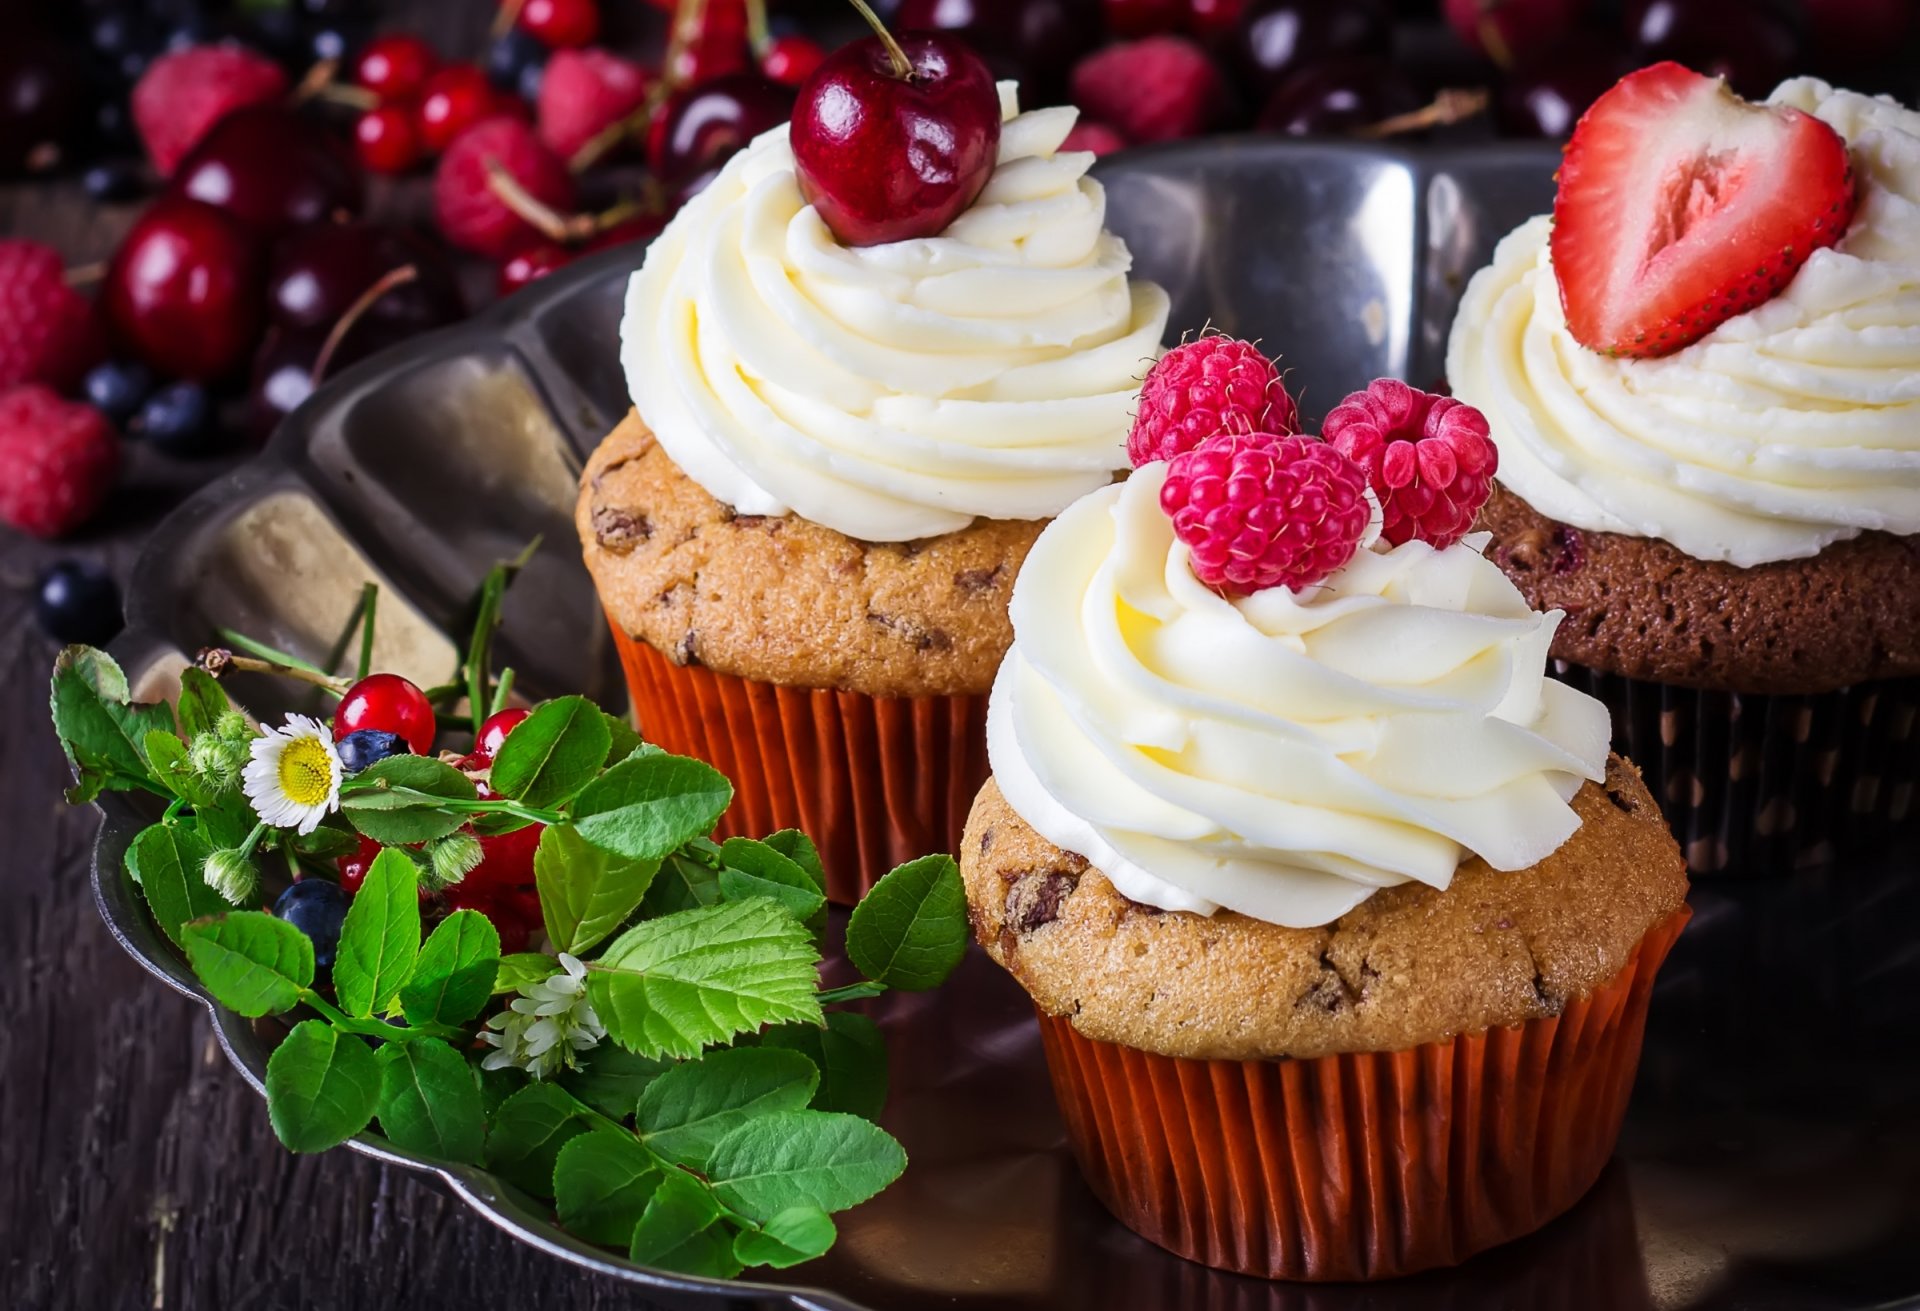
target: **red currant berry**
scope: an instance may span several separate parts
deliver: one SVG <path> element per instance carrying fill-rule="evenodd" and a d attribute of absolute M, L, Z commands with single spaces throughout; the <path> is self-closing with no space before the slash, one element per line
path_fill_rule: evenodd
<path fill-rule="evenodd" d="M 375 729 L 399 734 L 417 755 L 431 754 L 436 728 L 436 716 L 424 693 L 411 681 L 391 673 L 379 673 L 362 680 L 349 689 L 336 711 L 333 727 L 336 740 L 360 729 Z"/>
<path fill-rule="evenodd" d="M 595 0 L 526 0 L 517 18 L 517 25 L 552 49 L 575 48 L 591 44 L 599 34 L 600 16 Z"/>
<path fill-rule="evenodd" d="M 470 761 L 480 768 L 491 765 L 510 732 L 529 716 L 530 711 L 520 708 L 501 710 L 490 717 L 481 725 Z"/>
<path fill-rule="evenodd" d="M 348 894 L 356 894 L 363 884 L 369 868 L 382 849 L 381 845 L 362 835 L 357 851 L 336 860 L 340 885 Z"/>
<path fill-rule="evenodd" d="M 544 277 L 569 263 L 572 257 L 567 248 L 552 244 L 533 247 L 512 255 L 500 267 L 497 280 L 498 291 L 501 296 L 507 296 Z"/>
<path fill-rule="evenodd" d="M 356 153 L 362 165 L 372 173 L 396 175 L 407 172 L 422 158 L 421 142 L 413 114 L 405 107 L 388 104 L 368 111 L 356 121 L 354 130 Z"/>
<path fill-rule="evenodd" d="M 376 38 L 365 46 L 355 64 L 354 77 L 359 86 L 374 93 L 383 103 L 411 100 L 419 94 L 439 63 L 437 53 L 424 39 L 410 33 L 395 33 Z"/>
<path fill-rule="evenodd" d="M 417 112 L 421 140 L 430 152 L 443 151 L 468 128 L 488 116 L 495 108 L 494 93 L 483 72 L 472 65 L 454 65 L 439 70 L 428 79 Z"/>
<path fill-rule="evenodd" d="M 764 76 L 779 84 L 797 89 L 825 59 L 827 53 L 819 44 L 804 36 L 792 35 L 775 39 L 761 56 L 760 67 Z"/>

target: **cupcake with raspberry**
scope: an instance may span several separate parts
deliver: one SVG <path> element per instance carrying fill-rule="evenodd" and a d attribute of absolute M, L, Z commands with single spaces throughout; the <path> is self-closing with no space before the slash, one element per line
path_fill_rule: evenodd
<path fill-rule="evenodd" d="M 1452 1263 L 1541 1226 L 1589 1189 L 1610 1155 L 1631 1085 L 1654 974 L 1685 920 L 1685 865 L 1638 773 L 1609 750 L 1606 708 L 1545 674 L 1558 615 L 1535 612 L 1466 531 L 1496 462 L 1480 416 L 1449 399 L 1376 383 L 1378 403 L 1417 416 L 1417 435 L 1382 443 L 1224 431 L 1082 498 L 1039 535 L 1011 602 L 1015 640 L 997 678 L 988 721 L 992 776 L 974 803 L 959 858 L 978 940 L 1029 992 L 1039 1014 L 1050 1072 L 1078 1160 L 1095 1193 L 1130 1228 L 1183 1256 L 1250 1275 L 1305 1280 L 1378 1279 Z"/>
<path fill-rule="evenodd" d="M 1447 368 L 1454 394 L 1484 411 L 1500 453 L 1500 486 L 1483 512 L 1492 554 L 1534 606 L 1566 611 L 1552 648 L 1560 675 L 1610 705 L 1617 747 L 1633 754 L 1669 813 L 1695 873 L 1749 873 L 1814 865 L 1909 821 L 1920 762 L 1911 738 L 1920 703 L 1920 156 L 1920 113 L 1806 78 L 1783 84 L 1764 105 L 1738 101 L 1721 83 L 1667 63 L 1632 74 L 1594 104 L 1567 146 L 1554 213 L 1521 225 L 1470 283 L 1452 330 Z"/>
<path fill-rule="evenodd" d="M 1125 439 L 1139 374 L 1158 355 L 1169 303 L 1161 288 L 1129 278 L 1129 250 L 1104 228 L 1104 191 L 1087 173 L 1094 156 L 1060 149 L 1076 118 L 1071 107 L 1020 112 L 1012 83 L 996 86 L 978 59 L 947 36 L 914 33 L 899 44 L 916 80 L 895 85 L 955 123 L 950 159 L 925 143 L 886 166 L 888 143 L 845 142 L 839 176 L 821 164 L 820 85 L 868 95 L 852 74 L 887 78 L 891 47 L 860 42 L 836 55 L 802 94 L 794 123 L 755 139 L 666 228 L 629 284 L 621 355 L 635 406 L 585 468 L 577 518 L 586 557 L 621 650 L 640 729 L 668 750 L 709 759 L 736 783 L 723 833 L 802 827 L 821 843 L 832 898 L 848 902 L 899 861 L 953 847 L 986 768 L 983 718 L 992 677 L 1011 638 L 1005 612 L 1014 574 L 1047 518 L 1126 467 Z M 951 215 L 890 211 L 925 199 L 898 178 L 937 164 L 958 178 L 978 163 L 976 184 Z"/>

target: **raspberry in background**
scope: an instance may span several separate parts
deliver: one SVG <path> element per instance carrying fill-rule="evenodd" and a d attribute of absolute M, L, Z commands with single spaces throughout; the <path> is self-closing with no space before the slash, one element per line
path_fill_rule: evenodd
<path fill-rule="evenodd" d="M 1205 131 L 1219 114 L 1228 92 L 1215 64 L 1194 42 L 1177 36 L 1155 36 L 1104 48 L 1084 58 L 1072 71 L 1072 101 L 1094 118 L 1112 124 L 1133 142 L 1149 143 L 1194 137 Z"/>
<path fill-rule="evenodd" d="M 1397 379 L 1379 379 L 1344 399 L 1323 421 L 1322 438 L 1361 467 L 1382 506 L 1384 539 L 1396 546 L 1417 538 L 1445 550 L 1468 531 L 1490 492 L 1499 457 L 1483 413 L 1454 399 L 1421 391 Z"/>
<path fill-rule="evenodd" d="M 30 384 L 0 394 L 0 520 L 34 536 L 54 539 L 76 529 L 91 517 L 110 493 L 119 469 L 120 447 L 104 415 L 87 405 L 65 401 L 45 386 Z"/>
<path fill-rule="evenodd" d="M 0 390 L 35 381 L 59 390 L 70 390 L 100 356 L 100 338 L 88 301 L 66 284 L 62 257 L 50 246 L 23 239 L 0 239 Z"/>
<path fill-rule="evenodd" d="M 640 108 L 647 98 L 649 79 L 643 67 L 601 49 L 560 50 L 550 58 L 542 81 L 537 106 L 539 138 L 562 159 L 570 160 L 595 136 Z"/>
<path fill-rule="evenodd" d="M 1088 151 L 1100 157 L 1127 148 L 1128 142 L 1119 131 L 1107 124 L 1083 116 L 1069 132 L 1059 148 L 1063 151 Z"/>
<path fill-rule="evenodd" d="M 1171 459 L 1160 494 L 1161 509 L 1172 519 L 1175 535 L 1188 546 L 1194 574 L 1201 582 L 1229 596 L 1243 596 L 1280 585 L 1297 592 L 1322 582 L 1352 558 L 1371 520 L 1364 471 L 1331 445 L 1309 436 L 1220 433 Z"/>
<path fill-rule="evenodd" d="M 1172 457 L 1221 432 L 1289 434 L 1297 428 L 1297 409 L 1275 365 L 1251 342 L 1219 335 L 1205 335 L 1174 348 L 1153 366 L 1143 384 L 1128 442 L 1129 459 L 1134 467 Z"/>
<path fill-rule="evenodd" d="M 543 241 L 543 234 L 502 201 L 489 184 L 488 160 L 495 160 L 536 200 L 556 210 L 571 210 L 575 199 L 574 180 L 563 162 L 539 140 L 531 127 L 514 119 L 502 117 L 483 121 L 460 137 L 442 158 L 434 182 L 435 211 L 442 232 L 455 246 L 500 260 Z"/>
<path fill-rule="evenodd" d="M 277 100 L 287 92 L 287 78 L 278 63 L 238 45 L 199 45 L 164 54 L 151 65 L 134 88 L 131 102 L 134 122 L 158 171 L 166 177 L 221 117 L 242 106 Z"/>

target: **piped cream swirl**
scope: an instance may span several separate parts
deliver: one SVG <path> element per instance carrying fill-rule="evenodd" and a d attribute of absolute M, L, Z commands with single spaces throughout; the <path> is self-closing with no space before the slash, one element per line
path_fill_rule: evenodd
<path fill-rule="evenodd" d="M 1548 646 L 1561 615 L 1534 613 L 1499 569 L 1483 557 L 1484 534 L 1437 552 L 1422 542 L 1364 548 L 1323 586 L 1301 596 L 1279 587 L 1231 602 L 1199 583 L 1158 502 L 1166 465 L 1153 463 L 1070 507 L 1040 535 L 1017 580 L 1011 609 L 1015 640 L 992 693 L 988 727 L 992 768 L 1009 805 L 1050 842 L 1088 858 L 1126 897 L 1164 909 L 1211 913 L 1220 906 L 1287 927 L 1310 927 L 1336 919 L 1379 889 L 1413 880 L 1444 889 L 1469 852 L 1506 871 L 1531 866 L 1558 848 L 1579 824 L 1568 802 L 1583 780 L 1604 777 L 1610 723 L 1601 703 L 1545 676 Z"/>
<path fill-rule="evenodd" d="M 861 248 L 841 245 L 799 191 L 785 126 L 758 137 L 674 218 L 629 284 L 622 329 L 622 358 L 635 406 L 677 464 L 712 495 L 746 514 L 797 514 L 864 541 L 908 540 L 958 530 L 976 518 L 1048 518 L 1126 466 L 1125 439 L 1138 378 L 1157 353 L 1169 306 L 1160 287 L 1127 279 L 1132 259 L 1124 243 L 1104 229 L 1105 191 L 1087 175 L 1093 155 L 1059 150 L 1076 117 L 1071 107 L 1018 113 L 1011 83 L 1001 85 L 1004 125 L 996 168 L 978 200 L 940 235 Z"/>

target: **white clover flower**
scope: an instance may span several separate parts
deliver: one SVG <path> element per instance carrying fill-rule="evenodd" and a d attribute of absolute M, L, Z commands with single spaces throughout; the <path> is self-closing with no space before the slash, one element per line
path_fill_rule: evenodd
<path fill-rule="evenodd" d="M 283 728 L 265 728 L 251 743 L 248 762 L 243 773 L 243 791 L 262 821 L 277 828 L 295 828 L 301 836 L 311 833 L 328 813 L 338 808 L 343 769 L 328 727 L 306 716 L 289 715 Z"/>
<path fill-rule="evenodd" d="M 576 956 L 562 952 L 557 959 L 564 972 L 522 987 L 507 1011 L 491 1018 L 479 1036 L 495 1049 L 481 1063 L 487 1070 L 521 1067 L 536 1079 L 546 1079 L 563 1068 L 577 1068 L 577 1053 L 594 1048 L 607 1035 L 584 990 L 586 967 Z"/>

